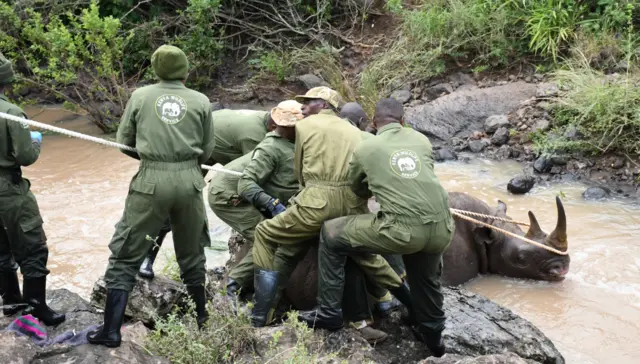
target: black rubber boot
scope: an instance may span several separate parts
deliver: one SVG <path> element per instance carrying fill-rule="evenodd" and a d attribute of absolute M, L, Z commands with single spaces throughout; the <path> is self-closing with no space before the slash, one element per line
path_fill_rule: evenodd
<path fill-rule="evenodd" d="M 20 290 L 17 272 L 13 271 L 14 272 L 0 272 L 0 294 L 2 295 L 3 307 L 3 314 L 6 316 L 11 316 L 17 313 L 25 307 Z"/>
<path fill-rule="evenodd" d="M 46 305 L 46 276 L 36 278 L 24 278 L 23 286 L 24 300 L 30 307 L 25 312 L 25 314 L 30 314 L 42 321 L 45 325 L 50 326 L 57 325 L 65 321 L 66 317 L 65 314 L 58 314 Z"/>
<path fill-rule="evenodd" d="M 235 315 L 238 311 L 238 301 L 241 299 L 239 294 L 241 287 L 236 281 L 231 278 L 228 278 L 226 288 L 226 296 L 232 309 Z"/>
<path fill-rule="evenodd" d="M 412 312 L 412 307 L 411 294 L 408 285 L 404 282 L 400 287 L 389 290 L 392 295 L 410 311 L 408 312 Z"/>
<path fill-rule="evenodd" d="M 150 249 L 147 256 L 143 262 L 139 270 L 138 275 L 144 278 L 153 279 L 154 277 L 153 265 L 155 261 L 161 247 L 164 239 L 168 233 L 168 231 L 161 230 L 155 242 Z"/>
<path fill-rule="evenodd" d="M 89 343 L 96 345 L 103 345 L 109 347 L 119 347 L 121 343 L 121 327 L 123 323 L 125 310 L 127 305 L 129 293 L 125 290 L 113 289 L 108 289 L 106 299 L 103 325 L 98 328 L 98 329 L 87 334 L 87 339 Z"/>
<path fill-rule="evenodd" d="M 278 286 L 278 272 L 266 270 L 259 268 L 255 268 L 254 273 L 254 302 L 251 314 L 252 327 L 262 327 L 266 326 L 269 314 L 274 305 Z"/>
<path fill-rule="evenodd" d="M 344 323 L 342 311 L 340 308 L 337 309 L 324 306 L 319 306 L 314 309 L 315 310 L 303 311 L 298 315 L 298 320 L 306 323 L 309 328 L 324 329 L 331 331 L 335 331 L 340 329 L 343 327 Z"/>
<path fill-rule="evenodd" d="M 420 341 L 425 343 L 431 352 L 433 356 L 438 357 L 442 357 L 445 353 L 446 347 L 443 340 L 441 331 L 435 332 L 421 325 L 418 325 L 418 328 L 413 330 L 416 337 Z"/>
<path fill-rule="evenodd" d="M 198 328 L 202 329 L 208 319 L 208 313 L 206 309 L 206 300 L 205 289 L 204 285 L 190 285 L 186 287 L 189 295 L 196 305 L 197 320 Z"/>

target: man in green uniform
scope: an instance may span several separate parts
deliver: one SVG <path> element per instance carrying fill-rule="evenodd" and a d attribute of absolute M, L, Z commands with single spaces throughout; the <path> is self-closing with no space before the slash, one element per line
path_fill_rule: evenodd
<path fill-rule="evenodd" d="M 291 206 L 273 218 L 262 222 L 256 228 L 253 250 L 255 266 L 254 278 L 255 302 L 252 312 L 252 324 L 258 328 L 271 322 L 273 309 L 289 277 L 281 273 L 291 264 L 292 259 L 302 256 L 308 247 L 308 242 L 314 240 L 318 235 L 323 222 L 329 219 L 368 211 L 366 198 L 362 198 L 352 193 L 347 180 L 348 162 L 353 151 L 363 138 L 363 133 L 348 122 L 335 115 L 341 101 L 338 93 L 326 87 L 318 87 L 309 90 L 305 95 L 295 98 L 303 103 L 303 113 L 306 117 L 296 124 L 294 171 L 302 189 L 291 201 Z M 380 256 L 371 255 L 363 259 L 353 257 L 360 264 L 379 268 L 371 278 L 385 287 L 398 288 L 401 284 L 400 278 Z M 287 249 L 280 249 L 281 246 L 287 246 Z"/>
<path fill-rule="evenodd" d="M 404 128 L 402 104 L 393 99 L 383 99 L 377 103 L 374 124 L 378 131 L 377 137 L 369 139 L 357 147 L 349 166 L 349 177 L 353 190 L 359 193 L 370 191 L 381 206 L 379 213 L 350 216 L 327 221 L 322 228 L 319 258 L 318 308 L 313 311 L 302 312 L 298 318 L 312 327 L 337 329 L 343 326 L 340 307 L 344 282 L 344 267 L 346 256 L 370 254 L 402 254 L 407 270 L 407 276 L 410 284 L 413 307 L 408 307 L 413 321 L 417 323 L 417 335 L 428 347 L 435 356 L 443 356 L 445 348 L 441 335 L 445 321 L 440 281 L 442 269 L 442 255 L 450 243 L 453 234 L 454 224 L 448 205 L 448 197 L 434 173 L 431 143 L 425 136 L 409 128 Z"/>
<path fill-rule="evenodd" d="M 265 137 L 266 133 L 272 131 L 275 127 L 269 116 L 269 112 L 252 110 L 233 110 L 225 109 L 221 103 L 212 103 L 212 115 L 214 128 L 216 132 L 214 136 L 214 150 L 211 157 L 204 163 L 211 166 L 219 163 L 224 165 L 252 151 Z M 145 278 L 154 278 L 153 265 L 165 237 L 171 230 L 170 218 L 167 218 L 156 239 L 141 266 L 138 275 Z M 203 177 L 207 174 L 208 170 L 203 170 Z"/>
<path fill-rule="evenodd" d="M 195 301 L 198 325 L 202 326 L 207 318 L 204 284 L 205 280 L 205 262 L 204 247 L 210 245 L 205 208 L 202 193 L 205 184 L 200 165 L 209 159 L 214 147 L 213 128 L 210 103 L 205 95 L 185 87 L 184 83 L 187 77 L 188 61 L 183 51 L 173 46 L 163 45 L 156 50 L 151 58 L 152 68 L 161 82 L 134 90 L 126 106 L 117 134 L 117 142 L 135 148 L 141 160 L 139 170 L 132 179 L 122 218 L 116 225 L 116 230 L 109 245 L 111 254 L 105 276 L 107 292 L 103 327 L 87 335 L 89 343 L 115 347 L 121 343 L 120 330 L 129 294 L 135 283 L 135 276 L 141 263 L 153 242 L 153 237 L 160 229 L 166 216 L 170 216 L 174 238 L 174 246 L 183 281 L 191 297 Z"/>
<path fill-rule="evenodd" d="M 38 132 L 30 132 L 27 124 L 23 124 L 0 117 L 0 296 L 2 296 L 3 312 L 6 317 L 15 314 L 27 303 L 32 309 L 30 313 L 47 325 L 57 325 L 65 320 L 65 315 L 55 313 L 46 305 L 46 277 L 50 272 L 47 268 L 48 252 L 47 241 L 43 227 L 43 222 L 35 196 L 30 190 L 31 182 L 22 176 L 21 167 L 31 166 L 39 158 L 42 135 Z M 0 112 L 24 118 L 28 117 L 19 107 L 9 102 L 4 93 L 14 79 L 12 64 L 0 52 Z M 17 273 L 18 265 L 23 276 L 23 298 L 20 291 Z"/>
<path fill-rule="evenodd" d="M 237 183 L 237 195 L 225 196 L 227 201 L 232 200 L 238 200 L 236 207 L 227 207 L 228 212 L 223 220 L 240 233 L 252 244 L 254 239 L 255 226 L 264 219 L 273 217 L 283 210 L 286 203 L 300 188 L 293 172 L 294 143 L 295 133 L 294 124 L 303 117 L 301 110 L 301 104 L 293 100 L 286 100 L 270 111 L 270 118 L 277 128 L 273 131 L 268 133 L 263 141 L 250 153 L 251 157 Z M 253 255 L 250 249 L 247 254 L 230 272 L 227 284 L 227 295 L 231 298 L 235 298 L 236 293 L 241 289 L 250 289 L 253 282 Z M 294 270 L 295 266 L 289 267 L 289 272 Z"/>

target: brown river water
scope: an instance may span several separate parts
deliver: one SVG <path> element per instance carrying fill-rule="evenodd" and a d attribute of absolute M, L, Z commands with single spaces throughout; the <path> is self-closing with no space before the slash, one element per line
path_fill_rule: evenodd
<path fill-rule="evenodd" d="M 534 211 L 543 229 L 549 232 L 554 228 L 556 220 L 555 195 L 562 193 L 567 216 L 571 267 L 566 279 L 558 283 L 535 282 L 492 276 L 480 277 L 468 283 L 466 287 L 505 306 L 534 323 L 551 338 L 569 363 L 611 363 L 628 364 L 640 362 L 640 208 L 627 201 L 587 202 L 582 200 L 581 193 L 585 187 L 579 184 L 564 184 L 547 187 L 537 187 L 525 196 L 512 196 L 506 190 L 507 181 L 522 169 L 514 162 L 494 162 L 474 159 L 470 163 L 452 162 L 435 165 L 437 175 L 447 190 L 468 192 L 495 207 L 499 198 L 508 204 L 508 215 L 517 220 L 528 221 L 527 210 Z M 42 152 L 39 160 L 33 166 L 24 169 L 24 175 L 32 181 L 32 188 L 38 200 L 43 217 L 50 250 L 49 267 L 53 273 L 49 276 L 50 288 L 66 288 L 87 298 L 95 280 L 104 273 L 109 255 L 108 245 L 116 223 L 121 216 L 130 179 L 137 169 L 138 161 L 129 158 L 116 149 L 74 138 L 53 134 L 43 136 Z M 99 131 L 84 118 L 71 119 L 68 113 L 50 109 L 43 113 L 41 109 L 32 108 L 27 111 L 33 119 L 87 134 L 100 135 Z M 207 209 L 214 246 L 207 250 L 207 267 L 222 266 L 227 259 L 226 243 L 230 230 Z M 172 255 L 172 241 L 169 233 L 156 264 L 156 272 L 162 271 L 162 267 Z"/>

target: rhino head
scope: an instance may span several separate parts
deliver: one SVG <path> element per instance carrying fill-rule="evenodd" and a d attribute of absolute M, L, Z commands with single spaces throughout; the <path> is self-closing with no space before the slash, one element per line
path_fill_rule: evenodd
<path fill-rule="evenodd" d="M 570 260 L 569 255 L 559 255 L 555 253 L 502 233 L 485 227 L 475 229 L 476 242 L 483 244 L 486 248 L 488 267 L 488 272 L 511 277 L 550 281 L 560 281 L 564 279 L 569 270 Z M 557 213 L 557 223 L 555 229 L 549 235 L 543 232 L 534 214 L 530 210 L 528 213 L 530 224 L 528 231 L 524 233 L 516 224 L 495 221 L 493 225 L 561 251 L 566 251 L 568 247 L 566 217 L 560 197 L 556 197 Z M 509 218 L 506 214 L 507 207 L 504 202 L 499 201 L 496 216 Z"/>

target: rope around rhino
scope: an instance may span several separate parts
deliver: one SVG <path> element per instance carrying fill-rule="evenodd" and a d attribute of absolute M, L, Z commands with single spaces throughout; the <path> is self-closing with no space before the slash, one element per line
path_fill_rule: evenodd
<path fill-rule="evenodd" d="M 76 132 L 16 116 L 0 112 L 0 117 L 12 121 L 59 133 L 65 135 L 74 137 L 100 144 L 133 152 L 137 152 L 136 149 L 122 144 Z M 475 219 L 464 215 L 470 215 L 527 226 L 530 224 L 513 220 L 467 211 L 455 209 L 450 209 L 453 215 L 468 221 L 482 225 L 495 230 L 504 234 L 521 240 L 538 247 L 549 251 L 559 255 L 567 255 L 568 251 L 563 252 L 532 240 Z M 201 168 L 214 171 L 238 176 L 242 176 L 242 172 L 233 171 L 223 168 L 205 165 L 201 165 Z"/>

